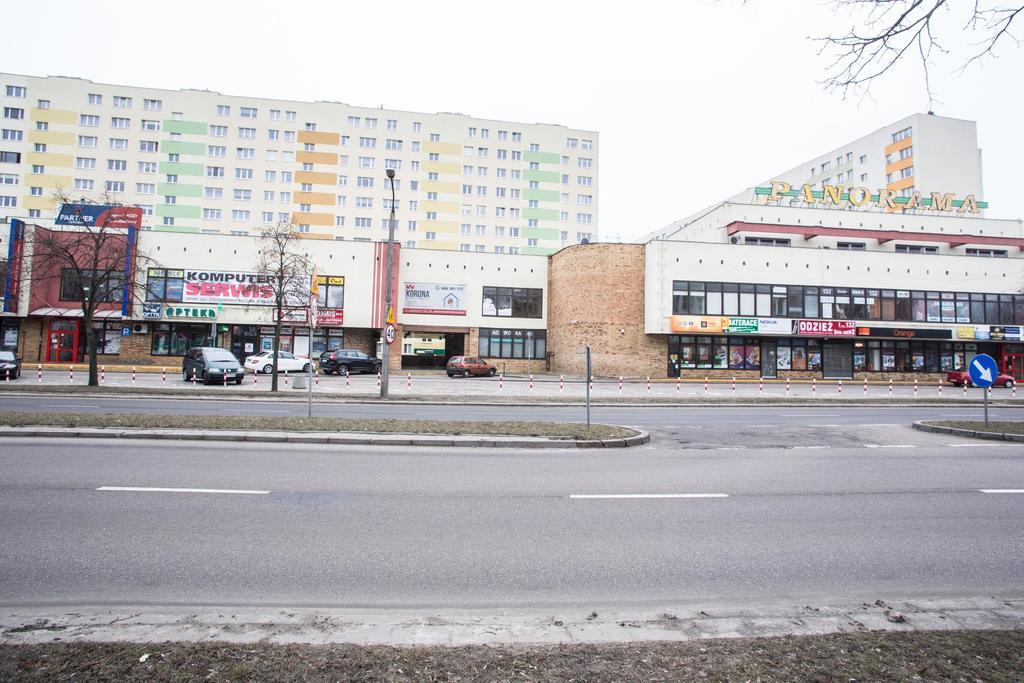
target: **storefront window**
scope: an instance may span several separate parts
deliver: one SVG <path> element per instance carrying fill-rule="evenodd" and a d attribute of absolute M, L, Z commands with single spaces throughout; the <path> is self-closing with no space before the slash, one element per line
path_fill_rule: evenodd
<path fill-rule="evenodd" d="M 501 329 L 479 328 L 479 356 L 487 358 L 513 358 L 522 359 L 526 358 L 539 359 L 545 358 L 546 350 L 546 330 Z"/>
<path fill-rule="evenodd" d="M 344 306 L 344 277 L 336 276 L 320 276 L 318 279 L 318 307 L 330 309 L 342 309 Z"/>
<path fill-rule="evenodd" d="M 122 338 L 121 331 L 123 324 L 119 321 L 93 321 L 92 326 L 94 338 L 97 354 L 104 355 L 115 355 L 120 353 L 121 340 Z M 86 351 L 83 347 L 83 355 Z M 84 348 L 84 336 L 83 338 L 83 346 Z"/>
<path fill-rule="evenodd" d="M 0 319 L 0 349 L 5 350 L 16 350 L 18 345 L 19 329 L 19 322 L 15 319 Z"/>
<path fill-rule="evenodd" d="M 160 323 L 155 326 L 152 336 L 151 347 L 151 355 L 183 356 L 189 348 L 201 346 L 214 346 L 215 342 L 210 324 L 170 323 Z"/>
<path fill-rule="evenodd" d="M 149 269 L 147 275 L 146 302 L 182 302 L 182 298 L 184 286 L 184 270 Z"/>

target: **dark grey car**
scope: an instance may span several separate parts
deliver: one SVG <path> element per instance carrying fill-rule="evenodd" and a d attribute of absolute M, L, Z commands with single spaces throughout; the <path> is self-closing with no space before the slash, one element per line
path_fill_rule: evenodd
<path fill-rule="evenodd" d="M 188 381 L 194 379 L 208 383 L 220 383 L 233 382 L 241 385 L 245 375 L 244 368 L 230 351 L 217 347 L 194 347 L 187 352 L 183 358 L 182 365 L 182 375 L 184 380 Z"/>
<path fill-rule="evenodd" d="M 0 381 L 10 379 L 19 379 L 21 370 L 21 362 L 12 351 L 0 351 Z"/>

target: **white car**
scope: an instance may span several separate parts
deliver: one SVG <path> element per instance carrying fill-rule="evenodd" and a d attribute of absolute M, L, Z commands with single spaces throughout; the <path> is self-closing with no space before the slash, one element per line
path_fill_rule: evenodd
<path fill-rule="evenodd" d="M 297 356 L 285 351 L 279 351 L 278 362 L 278 372 L 310 372 L 310 362 L 308 358 Z M 246 357 L 244 364 L 245 368 L 256 373 L 269 374 L 273 373 L 273 354 L 270 350 L 258 354 Z"/>

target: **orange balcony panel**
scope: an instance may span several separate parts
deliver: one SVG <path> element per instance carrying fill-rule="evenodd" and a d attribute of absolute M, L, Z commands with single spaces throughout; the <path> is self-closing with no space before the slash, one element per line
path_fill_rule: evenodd
<path fill-rule="evenodd" d="M 914 177 L 910 176 L 887 184 L 886 188 L 892 190 L 899 191 L 914 186 Z"/>
<path fill-rule="evenodd" d="M 886 165 L 886 173 L 894 173 L 906 168 L 913 166 L 913 155 L 904 159 L 898 160 Z"/>
<path fill-rule="evenodd" d="M 303 224 L 323 226 L 331 226 L 335 223 L 333 214 L 308 212 L 297 212 L 293 214 L 293 222 L 296 224 Z"/>
<path fill-rule="evenodd" d="M 296 155 L 297 161 L 301 163 L 311 163 L 318 164 L 337 165 L 338 161 L 338 155 L 333 153 L 304 151 L 298 151 Z"/>
<path fill-rule="evenodd" d="M 327 185 L 335 186 L 337 180 L 337 176 L 331 173 L 307 171 L 297 171 L 295 174 L 295 181 L 301 183 Z"/>
<path fill-rule="evenodd" d="M 913 145 L 913 140 L 912 135 L 899 141 L 892 143 L 884 148 L 884 152 L 886 155 L 894 153 Z"/>
<path fill-rule="evenodd" d="M 302 204 L 313 204 L 318 205 L 333 206 L 336 200 L 336 196 L 331 194 L 319 192 L 306 192 L 300 191 L 294 193 L 294 202 Z"/>
<path fill-rule="evenodd" d="M 323 131 L 307 131 L 303 130 L 298 132 L 298 143 L 305 143 L 335 145 L 339 145 L 340 139 L 340 133 Z"/>

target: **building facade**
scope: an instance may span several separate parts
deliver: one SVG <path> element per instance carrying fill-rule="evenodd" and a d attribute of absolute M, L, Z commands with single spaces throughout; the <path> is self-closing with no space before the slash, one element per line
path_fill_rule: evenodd
<path fill-rule="evenodd" d="M 432 114 L 353 106 L 338 102 L 298 102 L 226 95 L 206 90 L 166 90 L 96 83 L 76 78 L 0 74 L 0 212 L 32 221 L 51 220 L 57 207 L 53 193 L 59 189 L 70 198 L 107 196 L 115 202 L 143 208 L 145 229 L 179 234 L 254 235 L 267 224 L 294 223 L 304 239 L 376 242 L 386 238 L 393 194 L 384 170 L 395 170 L 396 240 L 407 248 L 546 255 L 574 242 L 598 239 L 598 133 L 551 124 L 529 124 L 477 118 L 455 113 Z"/>

